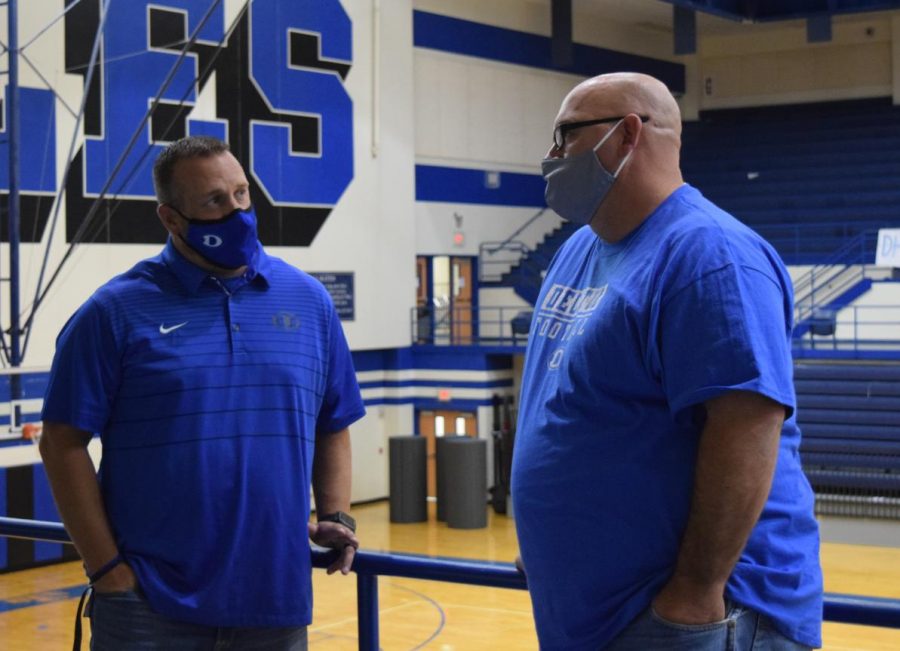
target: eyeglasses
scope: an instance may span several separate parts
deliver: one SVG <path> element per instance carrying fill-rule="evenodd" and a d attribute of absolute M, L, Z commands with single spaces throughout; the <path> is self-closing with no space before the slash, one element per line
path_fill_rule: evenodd
<path fill-rule="evenodd" d="M 553 132 L 553 143 L 556 149 L 564 149 L 567 134 L 571 131 L 583 127 L 607 123 L 617 122 L 624 119 L 625 116 L 612 117 L 560 124 L 556 126 Z M 646 122 L 650 119 L 649 116 L 639 116 L 642 122 Z"/>

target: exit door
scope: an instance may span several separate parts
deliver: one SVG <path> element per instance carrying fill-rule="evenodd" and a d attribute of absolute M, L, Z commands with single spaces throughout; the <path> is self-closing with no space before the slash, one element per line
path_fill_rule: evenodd
<path fill-rule="evenodd" d="M 427 461 L 427 481 L 429 497 L 436 497 L 436 463 L 435 459 L 436 447 L 436 439 L 440 437 L 461 435 L 473 437 L 477 436 L 477 421 L 475 413 L 459 411 L 443 410 L 419 411 L 418 421 L 420 435 L 426 437 Z"/>

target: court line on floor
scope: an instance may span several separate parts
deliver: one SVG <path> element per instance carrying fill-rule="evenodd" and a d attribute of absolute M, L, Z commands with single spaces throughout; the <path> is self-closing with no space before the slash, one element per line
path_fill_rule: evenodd
<path fill-rule="evenodd" d="M 440 622 L 436 630 L 423 642 L 411 649 L 411 651 L 417 651 L 423 648 L 437 637 L 444 629 L 446 622 L 446 616 L 444 610 L 438 602 L 425 594 L 401 585 L 393 584 L 394 587 L 411 593 L 423 599 L 433 605 L 437 610 L 440 616 Z"/>
<path fill-rule="evenodd" d="M 395 582 L 389 582 L 392 588 L 408 592 L 431 605 L 435 608 L 439 615 L 440 621 L 436 628 L 427 639 L 411 648 L 410 651 L 418 651 L 434 640 L 442 632 L 446 625 L 446 616 L 443 608 L 438 602 L 422 592 L 400 585 Z M 310 633 L 317 633 L 324 630 L 346 624 L 353 621 L 357 621 L 359 617 L 353 616 L 319 626 L 313 625 L 309 628 Z M 386 608 L 378 608 L 379 622 L 382 615 L 390 613 L 413 606 L 420 605 L 421 601 L 412 600 Z"/>

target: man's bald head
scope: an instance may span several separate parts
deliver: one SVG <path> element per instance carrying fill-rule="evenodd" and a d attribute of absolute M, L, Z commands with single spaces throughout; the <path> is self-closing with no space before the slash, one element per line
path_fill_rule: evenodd
<path fill-rule="evenodd" d="M 586 80 L 574 88 L 565 99 L 561 108 L 560 115 L 565 111 L 573 111 L 580 115 L 625 115 L 632 113 L 649 116 L 647 126 L 660 135 L 674 138 L 676 143 L 680 147 L 681 116 L 679 107 L 668 88 L 660 81 L 648 75 L 637 73 L 624 72 L 600 75 Z"/>

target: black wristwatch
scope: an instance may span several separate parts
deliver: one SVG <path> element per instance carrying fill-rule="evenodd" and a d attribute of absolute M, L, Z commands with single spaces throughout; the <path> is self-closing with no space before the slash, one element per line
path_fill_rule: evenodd
<path fill-rule="evenodd" d="M 318 522 L 335 522 L 341 524 L 355 533 L 356 529 L 356 520 L 343 511 L 338 511 L 333 513 L 322 515 L 317 517 Z"/>

